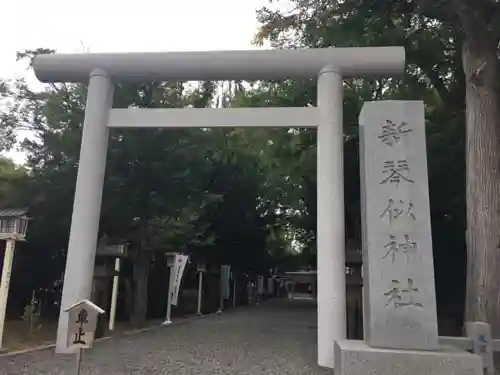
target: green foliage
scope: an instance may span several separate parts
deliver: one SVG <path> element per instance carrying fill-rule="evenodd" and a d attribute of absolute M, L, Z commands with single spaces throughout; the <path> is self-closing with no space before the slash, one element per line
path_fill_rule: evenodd
<path fill-rule="evenodd" d="M 17 204 L 22 200 L 20 194 L 20 190 L 23 184 L 27 182 L 27 172 L 25 168 L 21 166 L 17 166 L 12 160 L 4 157 L 0 157 L 0 206 L 11 206 L 17 205 L 22 206 L 22 204 Z"/>
<path fill-rule="evenodd" d="M 268 179 L 269 171 L 242 132 L 216 129 L 119 129 L 111 130 L 99 233 L 128 241 L 137 257 L 135 261 L 142 262 L 154 251 L 161 257 L 165 252 L 178 251 L 190 253 L 195 262 L 199 259 L 217 263 L 231 263 L 241 271 L 266 271 L 271 259 L 267 244 L 274 241 L 269 235 L 275 224 L 274 208 L 263 198 L 269 191 Z M 23 182 L 22 200 L 31 206 L 30 215 L 34 217 L 21 255 L 17 256 L 14 275 L 30 273 L 31 278 L 13 278 L 13 288 L 17 289 L 17 305 L 22 308 L 22 301 L 33 288 L 42 289 L 46 299 L 58 299 L 69 232 L 83 121 L 86 93 L 85 85 L 51 85 L 39 92 L 32 91 L 23 80 L 5 84 L 5 95 L 14 104 L 4 110 L 3 129 L 15 134 L 22 130 L 29 131 L 33 136 L 22 141 L 21 146 L 27 157 L 26 167 L 29 172 Z M 149 82 L 144 84 L 118 84 L 115 90 L 114 107 L 125 108 L 130 106 L 150 108 L 229 106 L 233 96 L 243 88 L 238 83 L 221 87 L 220 83 L 206 82 L 197 84 Z M 6 194 L 11 199 L 14 182 L 10 178 Z M 217 92 L 223 91 L 223 103 L 217 103 Z M 31 51 L 23 56 L 30 58 L 38 52 Z M 35 263 L 47 265 L 32 270 Z"/>
<path fill-rule="evenodd" d="M 24 306 L 24 312 L 21 317 L 26 323 L 27 321 L 28 331 L 29 335 L 32 335 L 39 326 L 39 321 L 40 315 L 39 304 L 38 306 L 39 301 L 36 301 L 33 294 L 33 296 L 29 303 Z"/>
<path fill-rule="evenodd" d="M 464 289 L 465 239 L 465 145 L 464 141 L 465 85 L 460 52 L 464 38 L 459 15 L 450 2 L 402 1 L 331 1 L 315 0 L 306 2 L 293 0 L 289 11 L 272 10 L 273 4 L 260 10 L 257 16 L 262 25 L 256 37 L 257 44 L 267 39 L 276 48 L 402 45 L 406 48 L 408 74 L 400 79 L 365 80 L 357 79 L 345 80 L 344 116 L 345 182 L 347 234 L 351 246 L 359 247 L 360 243 L 357 118 L 364 100 L 396 99 L 424 100 L 426 106 L 429 171 L 432 221 L 439 309 L 454 310 L 460 320 Z M 301 106 L 315 104 L 315 88 L 312 82 L 284 82 L 260 87 L 249 95 L 252 103 L 272 98 L 283 105 Z M 297 169 L 292 181 L 297 182 L 296 176 L 310 176 L 311 188 L 303 182 L 297 185 L 311 210 L 301 210 L 315 215 L 315 182 L 313 166 L 315 156 L 310 148 L 293 147 L 298 154 L 294 157 Z M 315 237 L 315 224 L 312 216 L 305 214 L 294 225 L 304 231 L 307 227 L 311 239 Z"/>

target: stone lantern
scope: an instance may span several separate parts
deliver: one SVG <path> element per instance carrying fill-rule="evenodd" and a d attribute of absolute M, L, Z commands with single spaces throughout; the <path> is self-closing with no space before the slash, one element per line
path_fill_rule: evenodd
<path fill-rule="evenodd" d="M 25 240 L 26 232 L 27 232 L 28 222 L 30 219 L 27 215 L 27 209 L 0 209 L 0 239 L 19 241 Z"/>
<path fill-rule="evenodd" d="M 5 319 L 9 290 L 10 281 L 16 241 L 25 241 L 29 218 L 27 215 L 28 210 L 25 208 L 21 208 L 17 209 L 0 209 L 0 240 L 5 240 L 6 243 L 0 285 L 0 351 L 2 348 L 2 343 Z"/>

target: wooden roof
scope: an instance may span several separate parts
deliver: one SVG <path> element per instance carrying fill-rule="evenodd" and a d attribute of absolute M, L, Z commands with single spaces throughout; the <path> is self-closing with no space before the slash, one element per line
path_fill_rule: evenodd
<path fill-rule="evenodd" d="M 27 214 L 28 210 L 27 208 L 1 208 L 0 211 L 0 217 L 17 217 L 24 216 Z"/>

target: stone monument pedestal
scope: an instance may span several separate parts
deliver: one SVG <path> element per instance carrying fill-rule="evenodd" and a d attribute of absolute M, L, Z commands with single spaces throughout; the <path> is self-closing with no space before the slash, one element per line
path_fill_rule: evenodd
<path fill-rule="evenodd" d="M 334 375 L 479 375 L 483 374 L 481 358 L 477 355 L 466 352 L 450 346 L 442 347 L 438 350 L 429 351 L 413 350 L 404 350 L 373 348 L 367 345 L 364 341 L 352 340 L 335 341 L 334 354 L 335 362 Z"/>

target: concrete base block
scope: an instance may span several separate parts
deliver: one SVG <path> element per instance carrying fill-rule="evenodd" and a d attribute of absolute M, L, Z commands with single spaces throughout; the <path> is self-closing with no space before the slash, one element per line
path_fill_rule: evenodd
<path fill-rule="evenodd" d="M 443 347 L 439 350 L 435 351 L 400 350 L 376 348 L 369 347 L 365 342 L 356 340 L 345 340 L 336 342 L 334 350 L 335 362 L 334 375 L 482 375 L 482 369 L 481 358 L 477 355 L 473 354 L 451 347 Z"/>

